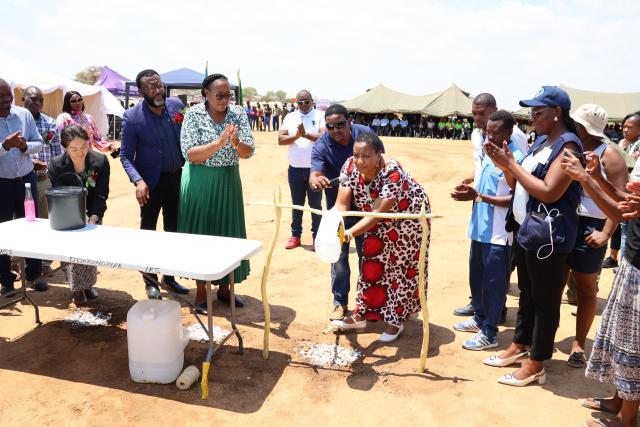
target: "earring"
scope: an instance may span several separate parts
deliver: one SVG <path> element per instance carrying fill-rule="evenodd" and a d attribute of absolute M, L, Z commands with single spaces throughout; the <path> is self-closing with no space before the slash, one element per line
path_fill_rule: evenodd
<path fill-rule="evenodd" d="M 556 115 L 554 118 L 554 122 L 558 122 L 558 118 Z"/>

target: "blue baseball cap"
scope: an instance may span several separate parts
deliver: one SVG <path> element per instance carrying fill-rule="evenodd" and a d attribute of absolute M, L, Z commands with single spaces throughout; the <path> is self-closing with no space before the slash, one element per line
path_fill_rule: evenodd
<path fill-rule="evenodd" d="M 568 94 L 560 88 L 556 86 L 542 86 L 532 99 L 519 101 L 519 105 L 523 107 L 559 107 L 565 110 L 570 110 L 571 106 L 571 102 Z"/>

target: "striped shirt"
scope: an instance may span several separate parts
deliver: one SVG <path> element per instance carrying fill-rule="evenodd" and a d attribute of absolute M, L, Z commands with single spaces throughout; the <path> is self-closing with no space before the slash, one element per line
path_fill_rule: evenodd
<path fill-rule="evenodd" d="M 54 119 L 40 112 L 40 117 L 34 120 L 38 131 L 42 137 L 43 143 L 43 147 L 41 151 L 32 155 L 32 159 L 43 161 L 48 165 L 51 161 L 52 158 L 62 154 L 62 147 L 60 141 L 60 135 L 57 129 L 56 123 Z M 55 136 L 53 138 L 48 144 L 46 136 L 47 132 L 52 132 Z M 47 170 L 37 170 L 37 175 L 46 175 Z"/>

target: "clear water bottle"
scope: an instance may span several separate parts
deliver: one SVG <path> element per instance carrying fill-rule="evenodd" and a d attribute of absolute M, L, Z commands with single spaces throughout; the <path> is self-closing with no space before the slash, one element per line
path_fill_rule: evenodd
<path fill-rule="evenodd" d="M 31 222 L 35 221 L 36 216 L 35 209 L 35 204 L 32 196 L 31 189 L 31 183 L 25 183 L 25 188 L 24 211 L 26 220 Z"/>

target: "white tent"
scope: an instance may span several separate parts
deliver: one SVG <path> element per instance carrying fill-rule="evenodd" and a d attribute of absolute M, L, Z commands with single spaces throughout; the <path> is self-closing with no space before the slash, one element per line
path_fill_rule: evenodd
<path fill-rule="evenodd" d="M 83 97 L 85 105 L 85 112 L 94 117 L 102 134 L 106 136 L 109 126 L 107 119 L 107 114 L 113 114 L 120 117 L 124 115 L 124 110 L 119 101 L 104 87 L 83 84 L 54 74 L 30 65 L 11 57 L 5 53 L 0 51 L 0 77 L 8 82 L 13 90 L 15 104 L 21 106 L 23 89 L 32 85 L 40 88 L 44 95 L 44 101 L 43 112 L 54 118 L 62 112 L 63 99 L 66 92 L 72 90 L 79 92 Z"/>

